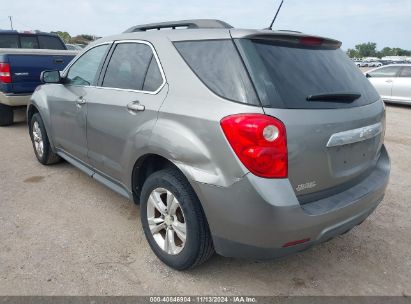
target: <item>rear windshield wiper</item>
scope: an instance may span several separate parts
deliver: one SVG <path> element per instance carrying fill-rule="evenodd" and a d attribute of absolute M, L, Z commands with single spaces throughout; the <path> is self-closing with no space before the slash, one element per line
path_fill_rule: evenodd
<path fill-rule="evenodd" d="M 310 95 L 305 99 L 308 101 L 315 101 L 334 102 L 343 102 L 350 103 L 358 99 L 362 96 L 360 93 L 354 92 L 348 92 L 344 93 L 326 93 L 320 94 Z"/>

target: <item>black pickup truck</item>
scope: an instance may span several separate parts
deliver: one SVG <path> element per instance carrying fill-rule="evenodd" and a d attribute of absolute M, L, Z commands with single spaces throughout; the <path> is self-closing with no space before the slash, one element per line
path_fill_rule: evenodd
<path fill-rule="evenodd" d="M 77 51 L 69 51 L 62 40 L 57 35 L 40 32 L 26 32 L 8 31 L 0 30 L 0 126 L 5 126 L 13 123 L 13 108 L 26 106 L 31 95 L 35 89 L 40 83 L 40 75 L 43 70 L 63 70 L 66 66 L 77 53 Z"/>

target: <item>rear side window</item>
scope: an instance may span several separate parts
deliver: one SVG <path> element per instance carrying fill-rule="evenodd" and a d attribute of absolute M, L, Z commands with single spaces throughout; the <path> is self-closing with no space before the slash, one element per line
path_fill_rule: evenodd
<path fill-rule="evenodd" d="M 246 70 L 235 46 L 232 40 L 200 40 L 198 41 L 192 41 L 174 42 L 175 46 L 185 61 L 203 83 L 216 94 L 222 97 L 233 101 L 257 105 L 259 105 L 259 101 Z"/>
<path fill-rule="evenodd" d="M 411 66 L 407 66 L 403 67 L 403 68 L 401 72 L 400 77 L 411 77 Z"/>
<path fill-rule="evenodd" d="M 28 49 L 37 49 L 39 48 L 39 44 L 36 36 L 20 36 L 20 40 L 21 48 Z"/>
<path fill-rule="evenodd" d="M 112 55 L 105 74 L 102 86 L 107 87 L 137 90 L 143 90 L 144 83 L 151 61 L 154 56 L 151 48 L 149 45 L 140 43 L 118 43 Z"/>
<path fill-rule="evenodd" d="M 57 37 L 41 35 L 38 36 L 39 44 L 40 48 L 43 49 L 47 49 L 64 50 L 66 49 L 61 40 Z"/>
<path fill-rule="evenodd" d="M 18 48 L 19 46 L 18 41 L 18 37 L 17 35 L 7 34 L 0 34 L 0 48 Z"/>
<path fill-rule="evenodd" d="M 143 89 L 145 91 L 155 91 L 162 85 L 163 81 L 163 79 L 159 68 L 156 60 L 154 56 L 152 56 L 150 64 L 146 75 L 144 84 Z"/>
<path fill-rule="evenodd" d="M 389 67 L 384 67 L 368 73 L 370 77 L 386 77 L 384 78 L 391 77 L 397 77 L 399 70 L 400 72 L 401 67 L 397 66 L 387 66 Z"/>
<path fill-rule="evenodd" d="M 78 59 L 70 68 L 66 78 L 66 83 L 76 85 L 88 86 L 94 83 L 96 76 L 105 54 L 109 45 L 105 44 L 93 48 L 89 50 Z"/>
<path fill-rule="evenodd" d="M 300 109 L 319 108 L 346 108 L 366 105 L 379 100 L 379 95 L 363 74 L 349 58 L 339 49 L 320 47 L 306 47 L 299 45 L 294 46 L 262 40 L 237 39 L 237 44 L 256 87 L 262 104 L 267 107 Z M 308 101 L 307 99 L 310 95 L 333 94 L 339 93 L 358 93 L 362 95 L 359 99 L 349 102 L 336 102 L 324 100 L 320 101 Z"/>

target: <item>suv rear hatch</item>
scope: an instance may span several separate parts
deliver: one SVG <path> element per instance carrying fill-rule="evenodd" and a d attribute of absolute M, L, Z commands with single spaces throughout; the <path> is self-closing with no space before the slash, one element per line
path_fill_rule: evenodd
<path fill-rule="evenodd" d="M 281 120 L 286 127 L 288 151 L 288 177 L 301 203 L 305 203 L 325 197 L 344 190 L 356 183 L 370 172 L 378 160 L 383 140 L 385 124 L 385 114 L 384 107 L 377 92 L 359 70 L 340 49 L 341 42 L 317 37 L 310 37 L 299 34 L 274 32 L 273 34 L 256 34 L 234 40 L 247 68 L 263 107 L 265 113 Z"/>

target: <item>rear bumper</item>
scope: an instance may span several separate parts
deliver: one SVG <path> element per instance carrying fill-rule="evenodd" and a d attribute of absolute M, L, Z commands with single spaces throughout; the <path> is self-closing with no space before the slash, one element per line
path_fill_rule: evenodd
<path fill-rule="evenodd" d="M 328 240 L 349 230 L 363 221 L 373 212 L 383 198 L 389 177 L 390 163 L 387 152 L 383 146 L 380 158 L 375 168 L 368 177 L 350 189 L 324 199 L 306 204 L 300 205 L 288 180 L 273 180 L 260 178 L 248 173 L 244 178 L 227 188 L 217 187 L 206 184 L 197 184 L 193 185 L 201 201 L 208 220 L 216 251 L 223 256 L 264 259 L 280 257 L 304 250 L 314 245 Z M 284 248 L 283 245 L 289 242 L 303 239 L 311 239 L 306 243 Z"/>
<path fill-rule="evenodd" d="M 30 98 L 31 94 L 18 94 L 6 93 L 0 92 L 0 104 L 3 104 L 8 105 L 13 107 L 16 106 L 27 106 L 28 103 Z"/>

